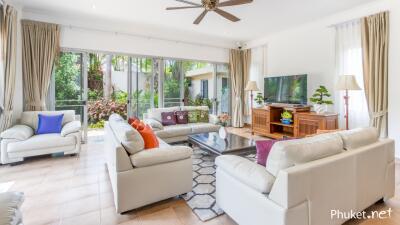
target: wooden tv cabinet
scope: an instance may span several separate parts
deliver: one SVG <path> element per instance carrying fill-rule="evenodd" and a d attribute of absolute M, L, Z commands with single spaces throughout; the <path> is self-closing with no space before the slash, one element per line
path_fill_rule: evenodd
<path fill-rule="evenodd" d="M 280 139 L 284 137 L 289 137 L 300 138 L 309 135 L 316 134 L 318 130 L 333 130 L 338 129 L 338 115 L 333 113 L 318 114 L 310 111 L 312 109 L 308 106 L 303 106 L 299 107 L 291 105 L 281 104 L 283 105 L 274 104 L 260 108 L 254 108 L 252 111 L 252 133 L 276 139 Z M 293 113 L 293 123 L 289 125 L 281 123 L 281 113 L 286 110 Z"/>

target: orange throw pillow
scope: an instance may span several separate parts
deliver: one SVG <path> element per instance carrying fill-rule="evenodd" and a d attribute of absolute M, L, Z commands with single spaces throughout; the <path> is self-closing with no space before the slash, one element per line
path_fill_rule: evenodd
<path fill-rule="evenodd" d="M 131 124 L 135 121 L 140 119 L 135 116 L 132 117 L 129 117 L 128 119 L 128 123 Z"/>
<path fill-rule="evenodd" d="M 138 129 L 138 127 L 141 122 L 140 120 L 135 120 L 131 123 L 130 124 L 134 129 Z"/>
<path fill-rule="evenodd" d="M 156 135 L 154 133 L 152 129 L 149 125 L 144 125 L 144 127 L 139 127 L 142 129 L 138 129 L 138 130 L 142 137 L 144 141 L 145 145 L 145 149 L 159 148 L 159 142 Z"/>

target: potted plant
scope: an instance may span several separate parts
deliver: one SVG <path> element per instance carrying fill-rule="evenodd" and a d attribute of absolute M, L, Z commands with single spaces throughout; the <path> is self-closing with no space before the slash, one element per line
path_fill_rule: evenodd
<path fill-rule="evenodd" d="M 294 121 L 292 120 L 293 116 L 292 113 L 288 111 L 283 111 L 285 112 L 281 113 L 281 121 L 283 124 L 287 124 L 289 125 Z"/>
<path fill-rule="evenodd" d="M 256 104 L 257 102 L 257 107 L 261 107 L 262 106 L 264 102 L 264 98 L 262 93 L 257 93 L 257 95 L 255 99 Z"/>
<path fill-rule="evenodd" d="M 328 111 L 328 105 L 332 105 L 334 101 L 324 98 L 331 97 L 331 95 L 327 89 L 326 87 L 321 85 L 315 92 L 310 99 L 310 100 L 313 104 L 314 111 L 319 114 L 322 114 Z"/>
<path fill-rule="evenodd" d="M 222 126 L 221 127 L 219 131 L 219 134 L 221 138 L 225 139 L 227 136 L 227 131 L 226 127 L 228 124 L 228 122 L 231 118 L 228 113 L 223 113 L 219 115 L 218 116 L 218 120 L 219 120 L 218 124 Z"/>

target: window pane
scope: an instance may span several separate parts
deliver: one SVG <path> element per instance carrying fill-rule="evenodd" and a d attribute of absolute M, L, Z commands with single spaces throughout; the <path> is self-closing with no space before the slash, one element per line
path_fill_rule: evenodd
<path fill-rule="evenodd" d="M 156 93 L 154 92 L 153 65 L 153 59 L 149 58 L 132 58 L 132 76 L 133 84 L 132 108 L 133 113 L 139 117 L 139 118 L 143 118 L 143 113 L 153 106 L 158 106 L 158 88 Z"/>
<path fill-rule="evenodd" d="M 230 113 L 230 106 L 229 104 L 231 100 L 230 97 L 230 78 L 229 69 L 227 64 L 218 64 L 217 67 L 217 97 L 216 95 L 217 100 L 216 105 L 217 103 L 217 114 L 226 113 Z"/>
<path fill-rule="evenodd" d="M 181 72 L 181 63 L 175 60 L 165 60 L 164 63 L 164 82 L 163 86 L 164 98 L 164 107 L 168 107 L 179 106 L 181 105 L 181 82 L 180 78 Z"/>

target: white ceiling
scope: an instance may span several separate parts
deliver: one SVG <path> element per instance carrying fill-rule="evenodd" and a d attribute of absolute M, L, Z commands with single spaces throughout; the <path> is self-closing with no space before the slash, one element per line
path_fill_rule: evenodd
<path fill-rule="evenodd" d="M 182 39 L 197 39 L 206 42 L 214 41 L 220 43 L 226 42 L 233 43 L 237 41 L 248 41 L 256 39 L 305 23 L 375 0 L 255 0 L 250 4 L 223 8 L 227 11 L 243 19 L 237 23 L 233 23 L 212 12 L 208 14 L 200 25 L 193 25 L 193 20 L 203 11 L 199 9 L 191 9 L 171 11 L 164 10 L 168 6 L 184 6 L 184 4 L 170 0 L 10 0 L 21 5 L 26 13 L 33 13 L 53 19 L 54 22 L 64 19 L 64 23 L 71 26 L 78 22 L 93 27 L 109 25 L 109 27 L 127 32 L 139 33 L 143 35 L 150 35 L 177 40 Z M 201 0 L 191 0 L 200 4 Z"/>

